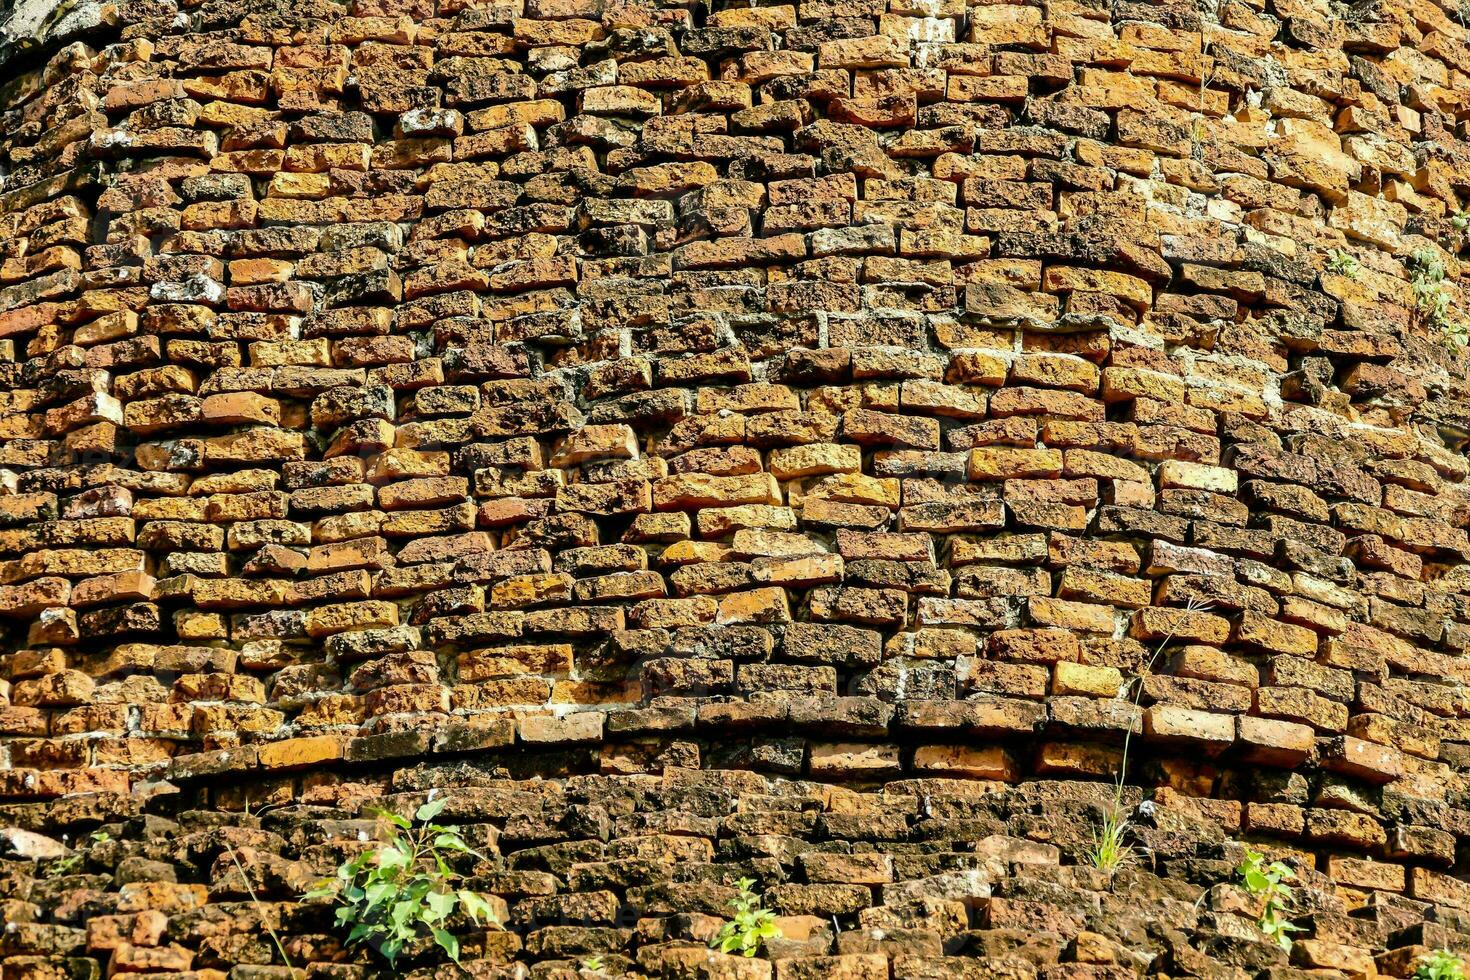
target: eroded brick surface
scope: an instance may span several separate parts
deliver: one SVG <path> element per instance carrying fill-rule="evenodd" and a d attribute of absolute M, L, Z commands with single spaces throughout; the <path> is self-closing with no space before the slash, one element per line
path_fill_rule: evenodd
<path fill-rule="evenodd" d="M 609 971 L 684 978 L 1408 976 L 1425 949 L 1467 946 L 1470 473 L 1459 253 L 1465 243 L 1467 35 L 1459 9 L 1398 0 L 1352 9 L 1307 2 L 1041 4 L 828 0 L 750 7 L 627 0 L 380 0 L 207 3 L 131 0 L 103 8 L 100 29 L 9 56 L 0 104 L 0 820 L 1 970 L 24 979 L 132 973 L 253 980 L 287 975 L 264 922 L 312 976 L 355 978 L 377 967 L 295 896 L 355 848 L 367 806 L 411 807 L 437 788 L 485 858 L 472 880 L 503 903 L 503 930 L 460 930 L 476 976 L 566 975 L 595 953 Z M 1251 899 L 1228 885 L 1246 844 L 1294 862 L 1301 940 L 1288 957 L 1258 935 Z M 759 879 L 787 937 L 754 962 L 703 951 L 739 876 Z M 1137 863 L 1113 879 L 1087 862 L 1125 747 Z"/>

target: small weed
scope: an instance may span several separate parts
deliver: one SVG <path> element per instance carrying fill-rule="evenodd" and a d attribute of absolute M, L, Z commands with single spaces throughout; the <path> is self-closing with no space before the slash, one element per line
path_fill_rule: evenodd
<path fill-rule="evenodd" d="M 1411 283 L 1416 287 L 1416 293 L 1422 287 L 1438 286 L 1445 281 L 1447 272 L 1443 261 L 1433 249 L 1425 247 L 1417 249 L 1410 254 L 1408 261 Z"/>
<path fill-rule="evenodd" d="M 1451 213 L 1450 220 L 1451 225 L 1455 230 L 1463 232 L 1470 228 L 1470 211 L 1459 210 Z"/>
<path fill-rule="evenodd" d="M 1211 53 L 1212 42 L 1206 41 L 1201 48 L 1201 74 L 1195 110 L 1191 115 L 1189 130 L 1189 136 L 1191 147 L 1191 157 L 1196 160 L 1203 159 L 1203 144 L 1206 133 L 1205 100 L 1205 93 L 1215 74 Z M 1205 66 L 1207 62 L 1211 64 L 1208 70 Z"/>
<path fill-rule="evenodd" d="M 46 871 L 46 878 L 60 878 L 74 873 L 81 868 L 85 856 L 78 850 L 68 855 L 55 859 L 48 867 Z"/>
<path fill-rule="evenodd" d="M 285 949 L 282 941 L 272 922 L 272 916 L 257 895 L 246 871 L 235 849 L 227 845 L 226 850 L 240 875 L 253 905 L 261 917 L 261 921 L 264 926 L 283 962 L 293 978 L 297 975 L 297 971 Z"/>
<path fill-rule="evenodd" d="M 1441 949 L 1425 955 L 1417 965 L 1411 980 L 1466 980 L 1463 959 L 1446 949 Z"/>
<path fill-rule="evenodd" d="M 85 853 L 80 846 L 71 853 L 55 860 L 49 865 L 46 871 L 46 878 L 58 878 L 75 873 L 81 869 L 85 860 Z M 93 845 L 105 842 L 113 838 L 104 830 L 99 829 L 88 835 L 87 844 Z"/>
<path fill-rule="evenodd" d="M 738 953 L 747 957 L 754 957 L 763 944 L 772 938 L 780 938 L 782 934 L 775 921 L 775 913 L 761 905 L 761 897 L 751 889 L 755 883 L 752 879 L 745 878 L 738 881 L 739 894 L 727 904 L 734 910 L 733 920 L 725 923 L 708 945 L 726 953 Z"/>
<path fill-rule="evenodd" d="M 477 924 L 493 919 L 492 907 L 483 895 L 462 886 L 465 877 L 451 869 L 449 858 L 460 853 L 480 856 L 465 843 L 458 829 L 433 823 L 447 801 L 431 799 L 416 810 L 413 822 L 386 811 L 378 814 L 386 823 L 387 839 L 381 845 L 339 865 L 334 878 L 326 879 L 302 899 L 336 898 L 336 925 L 350 928 L 346 944 L 368 943 L 393 965 L 406 946 L 427 935 L 454 962 L 459 963 L 459 941 L 443 924 L 458 910 Z"/>
<path fill-rule="evenodd" d="M 226 843 L 225 851 L 231 859 L 242 880 L 248 895 L 284 964 L 294 979 L 299 974 L 286 951 L 280 936 L 272 924 L 273 916 L 257 894 L 235 848 Z M 251 800 L 247 797 L 244 802 L 242 812 L 247 817 L 257 817 L 273 805 L 268 803 L 253 809 Z"/>
<path fill-rule="evenodd" d="M 1470 338 L 1470 326 L 1450 319 L 1451 299 L 1445 284 L 1447 272 L 1444 262 L 1435 250 L 1425 247 L 1410 253 L 1407 263 L 1416 310 L 1420 319 L 1428 328 L 1439 333 L 1446 344 L 1453 349 L 1463 347 Z"/>
<path fill-rule="evenodd" d="M 1356 279 L 1361 269 L 1360 263 L 1352 256 L 1342 249 L 1333 249 L 1329 251 L 1326 266 L 1327 271 L 1351 279 Z"/>
<path fill-rule="evenodd" d="M 1088 860 L 1095 867 L 1111 875 L 1136 860 L 1136 851 L 1124 840 L 1132 824 L 1123 801 L 1132 735 L 1131 725 L 1125 733 L 1121 760 L 1115 781 L 1113 798 L 1104 813 L 1101 825 L 1093 829 L 1092 846 L 1087 853 Z M 1142 694 L 1144 680 L 1172 641 L 1174 634 L 1172 629 L 1161 641 L 1146 664 L 1141 666 L 1137 677 L 1129 679 L 1120 689 L 1117 696 L 1119 700 L 1127 698 L 1132 692 L 1131 703 L 1134 708 L 1138 707 Z M 1208 603 L 1191 600 L 1185 606 L 1187 612 L 1203 612 L 1211 608 Z"/>
<path fill-rule="evenodd" d="M 1289 952 L 1293 944 L 1290 933 L 1303 930 L 1285 918 L 1293 901 L 1293 889 L 1288 883 L 1296 880 L 1296 875 L 1289 867 L 1280 861 L 1267 862 L 1263 854 L 1247 848 L 1244 859 L 1236 871 L 1239 882 L 1252 896 L 1263 902 L 1263 910 L 1257 924 L 1263 934 L 1274 941 L 1284 950 Z"/>
<path fill-rule="evenodd" d="M 1106 810 L 1101 825 L 1093 831 L 1093 844 L 1088 856 L 1094 867 L 1111 875 L 1136 859 L 1133 847 L 1125 842 L 1124 838 L 1131 824 L 1120 800 L 1115 799 L 1114 803 Z"/>
<path fill-rule="evenodd" d="M 594 955 L 585 958 L 580 965 L 582 969 L 591 972 L 600 972 L 604 969 L 605 963 L 601 956 Z"/>

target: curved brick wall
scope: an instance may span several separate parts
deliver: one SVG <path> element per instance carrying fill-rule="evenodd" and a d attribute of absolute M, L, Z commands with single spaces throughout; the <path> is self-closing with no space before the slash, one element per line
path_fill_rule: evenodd
<path fill-rule="evenodd" d="M 1470 494 L 1456 212 L 1470 181 L 1467 31 L 1457 10 L 1395 0 L 1345 9 L 1309 2 L 971 4 L 941 0 L 820 0 L 755 8 L 605 0 L 373 0 L 187 4 L 134 0 L 48 20 L 102 26 L 14 47 L 0 74 L 0 395 L 0 826 L 0 970 L 26 980 L 144 971 L 236 980 L 287 977 L 264 922 L 312 977 L 357 980 L 379 961 L 341 948 L 326 909 L 293 899 L 358 847 L 368 804 L 410 808 L 436 788 L 486 858 L 473 879 L 501 902 L 505 930 L 460 929 L 476 977 L 566 977 L 591 953 L 617 972 L 685 980 L 1204 977 L 1408 976 L 1418 955 L 1470 932 L 1465 763 L 1470 759 Z M 1301 878 L 1290 957 L 1258 935 L 1249 897 L 1227 885 L 1246 843 L 1291 861 Z M 703 952 L 736 877 L 756 877 L 787 936 L 754 962 Z M 1085 862 L 1131 730 L 1127 799 L 1141 860 L 1112 879 Z"/>

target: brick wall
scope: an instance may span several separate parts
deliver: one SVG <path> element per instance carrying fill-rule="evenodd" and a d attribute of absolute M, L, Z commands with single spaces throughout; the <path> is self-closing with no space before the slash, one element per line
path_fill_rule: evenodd
<path fill-rule="evenodd" d="M 951 0 L 814 0 L 755 8 L 615 0 L 388 0 L 206 3 L 129 0 L 92 7 L 0 64 L 0 485 L 0 969 L 26 980 L 144 971 L 236 980 L 289 977 L 266 923 L 312 977 L 357 980 L 380 961 L 342 947 L 327 908 L 295 899 L 371 833 L 370 805 L 409 810 L 436 789 L 487 858 L 466 870 L 500 902 L 503 929 L 458 928 L 476 976 L 569 978 L 594 953 L 608 972 L 704 980 L 1183 976 L 1408 976 L 1425 949 L 1469 943 L 1470 472 L 1459 258 L 1470 179 L 1470 48 L 1462 10 L 1400 0 L 1347 8 L 1312 2 L 970 4 Z M 1288 955 L 1262 938 L 1232 872 L 1248 845 L 1292 862 L 1300 940 Z M 753 962 L 703 951 L 738 877 L 757 879 L 786 936 Z M 1087 861 L 1121 769 L 1138 861 L 1111 875 Z"/>

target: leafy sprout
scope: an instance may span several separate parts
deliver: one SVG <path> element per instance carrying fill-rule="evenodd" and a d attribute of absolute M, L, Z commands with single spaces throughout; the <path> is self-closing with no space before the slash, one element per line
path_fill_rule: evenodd
<path fill-rule="evenodd" d="M 46 878 L 56 878 L 75 873 L 83 867 L 86 855 L 80 844 L 77 849 L 62 857 L 55 859 L 46 869 Z M 93 845 L 112 840 L 111 836 L 106 830 L 98 829 L 88 835 L 87 844 Z"/>
<path fill-rule="evenodd" d="M 376 813 L 384 821 L 385 839 L 379 845 L 339 865 L 335 874 L 302 897 L 308 899 L 336 898 L 336 926 L 349 929 L 347 945 L 366 944 L 377 950 L 392 966 L 408 944 L 427 937 L 458 965 L 460 950 L 458 938 L 445 927 L 455 912 L 462 912 L 477 924 L 494 921 L 493 909 L 486 897 L 464 886 L 465 876 L 455 871 L 450 862 L 457 855 L 481 856 L 467 845 L 457 828 L 432 822 L 445 807 L 446 799 L 431 799 L 416 810 L 413 821 L 383 810 Z"/>
<path fill-rule="evenodd" d="M 1412 976 L 1413 980 L 1466 980 L 1463 960 L 1448 949 L 1439 949 L 1428 954 L 1420 959 Z"/>
<path fill-rule="evenodd" d="M 1262 912 L 1257 924 L 1262 933 L 1274 941 L 1284 950 L 1289 952 L 1293 944 L 1290 933 L 1304 931 L 1286 918 L 1293 901 L 1293 889 L 1288 883 L 1296 880 L 1296 874 L 1280 860 L 1268 862 L 1262 853 L 1247 848 L 1244 859 L 1236 871 L 1239 882 L 1251 895 L 1263 903 Z"/>
<path fill-rule="evenodd" d="M 1447 273 L 1444 261 L 1435 250 L 1424 246 L 1410 253 L 1407 263 L 1416 311 L 1423 322 L 1432 329 L 1439 332 L 1446 343 L 1453 349 L 1463 347 L 1470 338 L 1470 326 L 1450 319 L 1451 298 L 1445 284 Z"/>
<path fill-rule="evenodd" d="M 1342 249 L 1331 249 L 1328 254 L 1326 269 L 1330 272 L 1351 279 L 1356 279 L 1360 271 L 1361 266 L 1357 259 Z"/>
<path fill-rule="evenodd" d="M 772 938 L 780 938 L 782 934 L 775 921 L 776 916 L 773 911 L 762 906 L 760 896 L 752 890 L 755 883 L 753 879 L 743 878 L 737 884 L 740 893 L 728 903 L 734 914 L 733 919 L 725 923 L 709 945 L 726 953 L 738 953 L 747 957 L 754 957 L 763 944 Z"/>

